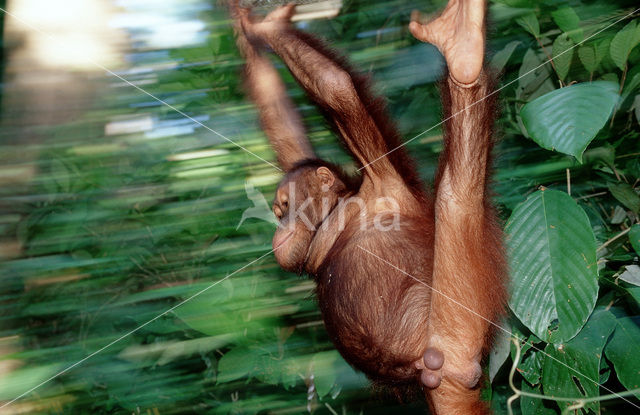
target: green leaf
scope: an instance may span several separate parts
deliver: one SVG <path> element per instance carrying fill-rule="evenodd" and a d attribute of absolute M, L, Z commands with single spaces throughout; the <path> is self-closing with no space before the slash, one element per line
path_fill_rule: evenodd
<path fill-rule="evenodd" d="M 596 242 L 587 216 L 571 197 L 560 191 L 544 189 L 533 194 L 514 210 L 506 226 L 508 256 L 511 273 L 509 306 L 520 320 L 539 338 L 546 341 L 566 341 L 575 336 L 584 324 L 595 305 L 598 291 L 596 255 Z M 557 328 L 549 329 L 557 323 Z"/>
<path fill-rule="evenodd" d="M 516 19 L 516 22 L 521 26 L 528 32 L 537 38 L 540 34 L 539 21 L 534 13 L 530 13 Z"/>
<path fill-rule="evenodd" d="M 610 45 L 610 54 L 613 61 L 621 70 L 624 70 L 628 58 L 631 51 L 637 44 L 639 40 L 636 38 L 637 20 L 632 20 L 615 35 Z"/>
<path fill-rule="evenodd" d="M 636 253 L 640 255 L 640 224 L 634 224 L 631 228 L 629 234 L 628 233 L 629 240 Z"/>
<path fill-rule="evenodd" d="M 582 45 L 578 50 L 578 55 L 580 60 L 585 68 L 590 74 L 594 72 L 598 68 L 598 63 L 596 60 L 596 56 L 595 47 L 592 45 Z"/>
<path fill-rule="evenodd" d="M 564 344 L 550 344 L 544 349 L 548 356 L 544 359 L 542 380 L 545 395 L 550 396 L 575 397 L 597 397 L 599 393 L 599 369 L 604 347 L 615 326 L 615 317 L 608 310 L 600 309 L 595 311 L 578 335 Z M 599 414 L 599 402 L 585 403 L 585 407 Z M 562 408 L 569 406 L 571 402 L 557 402 Z"/>
<path fill-rule="evenodd" d="M 528 100 L 541 96 L 548 92 L 555 90 L 553 83 L 550 78 L 551 74 L 550 65 L 546 65 L 540 55 L 530 48 L 524 55 L 521 66 L 519 70 L 519 87 L 516 92 L 516 98 Z"/>
<path fill-rule="evenodd" d="M 567 34 L 563 33 L 556 38 L 553 44 L 552 55 L 553 53 L 553 59 L 556 71 L 560 79 L 564 81 L 569 71 L 571 62 L 573 55 L 573 48 L 574 44 Z"/>
<path fill-rule="evenodd" d="M 640 125 L 640 95 L 636 95 L 634 100 L 634 104 L 636 120 Z"/>
<path fill-rule="evenodd" d="M 496 53 L 491 60 L 490 65 L 495 72 L 498 73 L 502 71 L 514 51 L 521 42 L 519 41 L 512 41 L 506 45 L 503 49 Z"/>
<path fill-rule="evenodd" d="M 640 305 L 640 287 L 627 287 L 626 290 L 630 296 L 634 299 L 636 303 Z"/>
<path fill-rule="evenodd" d="M 489 381 L 493 382 L 494 378 L 506 360 L 509 355 L 511 343 L 511 335 L 502 330 L 498 330 L 489 355 L 489 362 L 488 366 L 489 376 Z M 507 329 L 509 329 L 509 326 L 506 321 L 501 321 L 500 327 Z"/>
<path fill-rule="evenodd" d="M 302 371 L 300 364 L 300 359 L 292 358 L 287 359 L 283 362 L 282 373 L 282 386 L 286 389 L 291 389 L 297 384 L 300 379 L 299 375 Z"/>
<path fill-rule="evenodd" d="M 257 357 L 250 349 L 243 347 L 237 347 L 224 354 L 219 361 L 217 383 L 225 383 L 245 377 L 253 370 L 256 365 Z"/>
<path fill-rule="evenodd" d="M 594 44 L 595 55 L 597 64 L 598 64 L 608 55 L 610 46 L 611 38 L 606 38 L 600 41 L 599 41 Z"/>
<path fill-rule="evenodd" d="M 600 78 L 600 80 L 607 82 L 609 82 L 615 84 L 619 84 L 619 78 L 617 74 L 615 73 L 605 73 L 607 74 L 603 74 Z"/>
<path fill-rule="evenodd" d="M 520 398 L 520 408 L 522 412 L 522 415 L 557 415 L 557 411 L 556 409 L 545 406 L 545 401 L 536 397 L 522 396 Z M 533 387 L 524 381 L 521 384 L 521 388 L 523 392 L 541 395 L 542 393 L 540 386 Z"/>
<path fill-rule="evenodd" d="M 530 137 L 543 148 L 572 155 L 582 162 L 582 154 L 586 148 L 609 118 L 618 100 L 617 85 L 605 82 L 593 82 L 574 85 L 556 90 L 546 94 L 525 105 L 522 109 L 520 114 L 526 129 Z"/>
<path fill-rule="evenodd" d="M 313 356 L 312 363 L 314 378 L 314 382 L 316 387 L 316 391 L 319 397 L 326 396 L 331 390 L 336 381 L 337 370 L 336 369 L 335 364 L 339 358 L 337 352 L 332 351 L 330 352 L 321 352 Z"/>
<path fill-rule="evenodd" d="M 529 48 L 526 52 L 522 60 L 522 63 L 519 69 L 518 78 L 519 87 L 523 89 L 536 78 L 536 70 L 540 65 L 540 61 L 537 56 L 533 49 Z"/>
<path fill-rule="evenodd" d="M 622 92 L 620 103 L 621 105 L 625 103 L 626 100 L 631 94 L 640 84 L 640 73 L 636 73 L 631 79 L 630 81 L 627 81 Z"/>
<path fill-rule="evenodd" d="M 551 13 L 553 19 L 558 26 L 563 32 L 567 32 L 573 41 L 577 43 L 582 41 L 584 36 L 582 29 L 580 27 L 580 20 L 572 7 L 563 7 Z"/>
<path fill-rule="evenodd" d="M 620 318 L 616 320 L 616 326 L 614 334 L 605 351 L 606 356 L 613 364 L 620 382 L 629 390 L 640 388 L 640 354 L 638 353 L 636 345 L 640 344 L 640 328 L 637 321 L 630 318 Z M 640 393 L 634 394 L 640 398 Z"/>
<path fill-rule="evenodd" d="M 529 384 L 534 385 L 539 385 L 541 377 L 544 354 L 536 350 L 532 350 L 526 356 L 522 358 L 520 363 L 518 366 L 518 372 Z"/>
<path fill-rule="evenodd" d="M 276 360 L 268 354 L 263 354 L 256 357 L 256 363 L 255 372 L 251 374 L 256 378 L 265 383 L 273 385 L 277 385 L 281 383 L 284 366 L 282 360 Z"/>
<path fill-rule="evenodd" d="M 582 63 L 587 71 L 591 74 L 595 72 L 603 58 L 607 55 L 609 48 L 609 39 L 604 39 L 604 40 L 586 45 L 581 46 L 578 50 L 578 55 Z"/>
<path fill-rule="evenodd" d="M 625 183 L 620 183 L 618 184 L 609 184 L 608 187 L 612 195 L 622 204 L 633 212 L 637 214 L 640 210 L 640 197 L 629 184 Z"/>
<path fill-rule="evenodd" d="M 175 314 L 190 327 L 200 332 L 213 336 L 228 333 L 232 333 L 235 329 L 240 331 L 240 326 L 235 326 L 235 322 L 231 321 L 228 316 L 230 313 L 221 305 L 233 296 L 233 285 L 230 280 L 226 280 L 221 283 L 202 293 L 174 310 Z"/>

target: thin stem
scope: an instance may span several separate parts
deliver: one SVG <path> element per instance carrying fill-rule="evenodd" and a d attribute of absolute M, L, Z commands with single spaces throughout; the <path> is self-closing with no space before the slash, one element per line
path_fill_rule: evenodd
<path fill-rule="evenodd" d="M 330 403 L 325 402 L 325 405 L 330 412 L 334 415 L 338 415 L 338 413 L 328 404 Z"/>
<path fill-rule="evenodd" d="M 597 251 L 599 251 L 607 246 L 616 240 L 625 235 L 632 229 L 630 228 L 628 228 L 623 231 L 619 233 L 619 234 L 608 240 L 604 243 L 598 248 L 597 247 Z"/>
<path fill-rule="evenodd" d="M 576 200 L 580 200 L 587 199 L 594 197 L 605 195 L 606 195 L 610 192 L 606 192 L 606 191 L 604 192 L 600 192 L 592 194 L 579 197 L 576 198 Z"/>
<path fill-rule="evenodd" d="M 631 153 L 617 156 L 616 159 L 630 157 L 632 157 L 640 155 L 640 152 L 635 152 L 637 153 Z"/>
<path fill-rule="evenodd" d="M 555 63 L 552 56 L 549 54 L 547 50 L 542 43 L 540 39 L 541 38 L 535 37 L 540 47 L 547 57 L 555 73 L 558 78 L 561 87 L 563 87 L 563 83 L 560 77 L 556 68 Z"/>

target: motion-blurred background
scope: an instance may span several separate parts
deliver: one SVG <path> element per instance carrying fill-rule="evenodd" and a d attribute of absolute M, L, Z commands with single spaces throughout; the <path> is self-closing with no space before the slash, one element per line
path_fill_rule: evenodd
<path fill-rule="evenodd" d="M 327 338 L 314 300 L 311 280 L 281 271 L 269 253 L 274 228 L 262 198 L 270 204 L 281 173 L 263 160 L 275 160 L 241 84 L 242 61 L 236 49 L 229 18 L 222 2 L 194 0 L 0 0 L 1 57 L 0 162 L 0 401 L 2 414 L 33 413 L 261 413 L 384 414 L 393 411 L 424 413 L 424 404 L 401 404 L 369 386 L 365 378 L 344 363 Z M 631 51 L 626 71 L 619 69 L 607 54 L 598 67 L 588 70 L 576 52 L 566 71 L 546 65 L 501 90 L 500 143 L 498 147 L 494 188 L 503 218 L 541 184 L 566 190 L 567 169 L 572 170 L 572 193 L 588 213 L 598 242 L 606 241 L 622 229 L 613 219 L 617 199 L 608 194 L 589 196 L 607 190 L 606 179 L 622 174 L 635 189 L 638 175 L 638 83 L 624 90 L 639 72 L 639 48 Z M 323 37 L 374 78 L 377 91 L 388 99 L 389 109 L 404 137 L 416 138 L 407 145 L 426 181 L 431 179 L 442 147 L 438 82 L 444 64 L 434 47 L 414 41 L 406 29 L 412 9 L 433 12 L 443 8 L 444 1 L 408 0 L 377 1 L 347 0 L 336 3 L 337 17 L 300 21 L 299 26 Z M 489 59 L 505 85 L 547 59 L 561 30 L 551 14 L 565 6 L 575 10 L 586 37 L 638 7 L 634 1 L 612 0 L 523 1 L 495 0 L 490 3 Z M 627 95 L 607 133 L 593 141 L 583 164 L 566 155 L 544 150 L 527 137 L 518 113 L 523 104 L 563 85 L 602 77 L 619 83 Z M 276 59 L 319 155 L 355 170 L 324 121 Z M 486 394 L 502 412 L 508 395 L 508 364 L 492 376 L 495 385 Z M 610 276 L 637 259 L 627 242 L 616 254 L 615 265 L 602 273 Z M 612 38 L 629 20 L 599 34 L 596 40 Z M 211 288 L 141 328 L 136 329 L 207 287 Z M 537 37 L 525 25 L 531 14 L 540 22 Z M 609 401 L 601 409 L 632 408 L 619 401 Z M 257 207 L 260 214 L 242 217 L 247 208 Z"/>

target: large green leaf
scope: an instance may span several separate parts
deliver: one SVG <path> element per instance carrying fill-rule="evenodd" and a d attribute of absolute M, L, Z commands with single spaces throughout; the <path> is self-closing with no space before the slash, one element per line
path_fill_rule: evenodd
<path fill-rule="evenodd" d="M 532 332 L 545 341 L 560 342 L 570 340 L 583 326 L 595 305 L 598 290 L 595 239 L 587 216 L 571 197 L 560 191 L 544 189 L 535 193 L 514 210 L 506 226 L 508 255 L 511 275 L 509 305 L 516 315 Z"/>
<path fill-rule="evenodd" d="M 586 148 L 609 118 L 618 100 L 618 86 L 613 83 L 599 81 L 597 82 L 579 84 L 556 90 L 546 94 L 530 102 L 523 107 L 520 114 L 529 136 L 542 147 L 548 149 L 572 155 L 582 162 L 582 154 Z"/>
<path fill-rule="evenodd" d="M 605 351 L 607 357 L 614 365 L 619 380 L 626 388 L 631 390 L 640 388 L 640 354 L 638 353 L 637 346 L 640 342 L 640 328 L 637 320 L 635 321 L 630 318 L 620 318 L 616 320 L 616 328 L 613 336 Z M 640 393 L 636 393 L 636 396 L 640 397 Z"/>
<path fill-rule="evenodd" d="M 600 362 L 604 347 L 615 326 L 615 318 L 608 310 L 598 309 L 590 318 L 578 335 L 566 343 L 557 345 L 550 344 L 544 349 L 547 354 L 544 359 L 542 381 L 545 395 L 582 398 L 587 397 L 597 397 L 599 393 L 599 377 Z M 598 413 L 599 406 L 598 402 L 585 403 L 585 407 Z M 561 407 L 568 406 L 570 402 L 558 402 Z"/>
<path fill-rule="evenodd" d="M 615 35 L 610 45 L 610 55 L 615 64 L 623 71 L 631 51 L 637 44 L 638 40 L 636 34 L 637 24 L 636 20 L 632 20 Z"/>

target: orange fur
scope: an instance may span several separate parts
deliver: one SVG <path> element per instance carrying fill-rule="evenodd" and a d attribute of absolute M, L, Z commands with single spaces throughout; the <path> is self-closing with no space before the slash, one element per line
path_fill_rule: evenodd
<path fill-rule="evenodd" d="M 435 196 L 424 189 L 412 161 L 403 148 L 390 152 L 401 144 L 399 135 L 385 111 L 383 101 L 370 93 L 367 80 L 353 72 L 344 60 L 316 39 L 268 17 L 258 31 L 246 17 L 241 26 L 253 36 L 257 36 L 283 59 L 299 83 L 322 110 L 356 161 L 363 167 L 363 178 L 353 181 L 326 162 L 308 159 L 313 153 L 307 140 L 301 137 L 301 129 L 279 82 L 275 89 L 277 100 L 271 99 L 258 70 L 268 62 L 257 53 L 247 53 L 247 84 L 260 108 L 262 123 L 287 175 L 282 183 L 292 182 L 306 194 L 315 194 L 316 200 L 305 208 L 313 213 L 315 229 L 295 231 L 276 256 L 279 262 L 288 269 L 305 271 L 315 278 L 319 303 L 328 333 L 344 358 L 375 381 L 397 388 L 420 385 L 423 368 L 419 363 L 428 347 L 444 353 L 440 386 L 425 393 L 436 414 L 484 414 L 489 410 L 480 400 L 478 382 L 480 361 L 488 349 L 491 332 L 490 323 L 503 311 L 505 266 L 501 231 L 487 193 L 494 115 L 494 99 L 478 100 L 491 92 L 491 82 L 484 73 L 473 87 L 465 88 L 448 79 L 442 89 L 445 118 L 455 115 L 445 123 L 445 147 L 436 179 Z M 325 191 L 333 195 L 329 215 L 319 215 L 320 178 L 313 174 L 318 165 L 333 171 L 332 188 Z M 280 217 L 303 204 L 290 205 L 284 200 L 288 195 L 279 189 L 275 204 Z M 374 228 L 375 216 L 381 213 L 383 223 L 389 223 L 396 214 L 401 225 L 390 232 Z M 378 201 L 385 196 L 398 202 L 397 208 Z M 361 198 L 362 204 L 348 203 L 351 196 Z M 241 35 L 240 47 L 248 48 L 247 41 Z"/>

